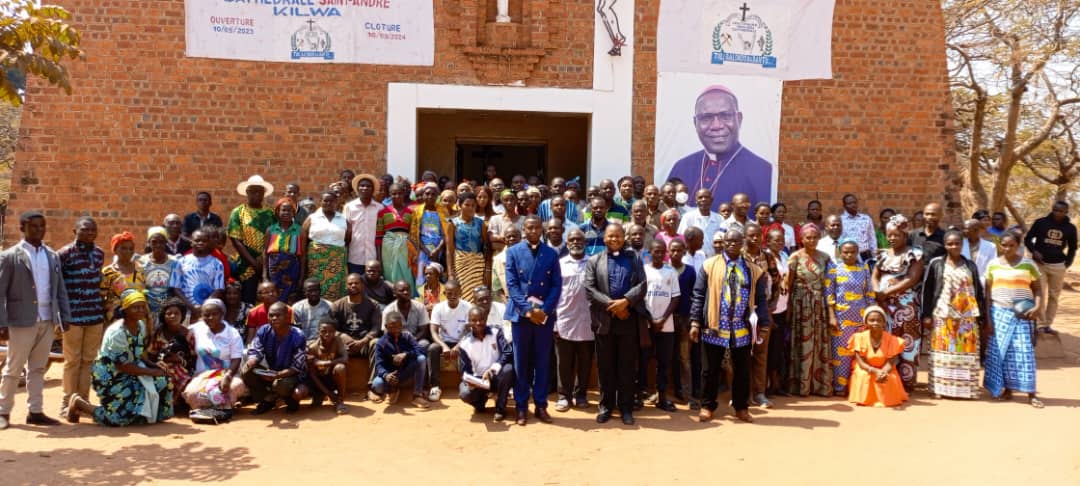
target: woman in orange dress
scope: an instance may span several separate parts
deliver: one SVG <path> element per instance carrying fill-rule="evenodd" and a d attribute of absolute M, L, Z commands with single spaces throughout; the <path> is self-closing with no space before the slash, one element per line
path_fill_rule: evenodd
<path fill-rule="evenodd" d="M 904 348 L 904 339 L 885 332 L 886 314 L 882 308 L 876 305 L 867 307 L 863 313 L 864 321 L 868 329 L 860 332 L 851 337 L 847 346 L 855 355 L 856 365 L 853 369 L 850 384 L 849 401 L 861 405 L 880 407 L 890 407 L 897 406 L 908 400 L 908 396 L 903 387 L 899 374 L 895 368 L 898 357 Z"/>

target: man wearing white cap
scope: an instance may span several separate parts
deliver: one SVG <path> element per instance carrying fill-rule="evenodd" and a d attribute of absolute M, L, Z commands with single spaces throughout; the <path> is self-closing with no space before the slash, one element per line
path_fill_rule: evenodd
<path fill-rule="evenodd" d="M 266 231 L 276 220 L 272 209 L 264 207 L 264 200 L 273 193 L 274 187 L 258 175 L 254 175 L 237 185 L 237 193 L 247 196 L 247 202 L 238 206 L 231 211 L 227 226 L 227 232 L 237 253 L 235 259 L 236 269 L 235 276 L 242 286 L 242 301 L 254 304 L 256 297 L 256 292 L 262 271 L 259 261 L 264 252 L 266 245 L 265 239 Z"/>

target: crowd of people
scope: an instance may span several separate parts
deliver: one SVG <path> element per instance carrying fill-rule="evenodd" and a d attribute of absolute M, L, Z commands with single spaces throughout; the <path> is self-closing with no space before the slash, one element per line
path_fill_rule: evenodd
<path fill-rule="evenodd" d="M 20 380 L 26 381 L 30 425 L 56 425 L 41 400 L 50 349 L 59 334 L 64 359 L 61 416 L 74 424 L 83 416 L 111 426 L 158 422 L 183 412 L 196 422 L 227 422 L 241 405 L 260 415 L 282 404 L 292 413 L 307 399 L 345 414 L 351 358 L 368 360 L 366 399 L 395 404 L 403 389 L 419 409 L 443 398 L 442 370 L 456 366 L 459 398 L 482 414 L 493 399 L 494 420 L 530 421 L 551 422 L 547 397 L 556 394 L 555 412 L 591 407 L 586 392 L 595 360 L 600 390 L 596 421 L 604 424 L 616 414 L 628 425 L 644 405 L 675 413 L 682 404 L 704 423 L 719 409 L 718 395 L 728 389 L 735 418 L 752 423 L 751 407 L 773 407 L 773 396 L 837 396 L 859 405 L 889 407 L 904 404 L 916 383 L 924 339 L 928 340 L 928 391 L 933 397 L 978 398 L 982 389 L 998 400 L 1022 392 L 1037 409 L 1034 332 L 1051 332 L 1064 274 L 1076 256 L 1077 234 L 1063 201 L 1025 231 L 1007 226 L 1005 214 L 979 210 L 961 225 L 944 228 L 942 205 L 933 202 L 910 218 L 883 208 L 877 221 L 861 211 L 856 195 L 844 195 L 840 214 L 825 215 L 821 201 L 808 202 L 805 221 L 795 224 L 785 203 L 754 202 L 744 193 L 716 202 L 708 189 L 690 195 L 681 180 L 651 186 L 640 175 L 584 187 L 574 180 L 513 176 L 508 187 L 490 165 L 481 181 L 453 181 L 426 171 L 418 182 L 345 171 L 316 198 L 304 198 L 298 184 L 288 184 L 279 199 L 272 184 L 256 174 L 236 187 L 245 200 L 224 218 L 213 212 L 212 194 L 200 191 L 190 215 L 169 214 L 140 241 L 127 230 L 108 239 L 109 256 L 98 244 L 97 223 L 88 216 L 76 220 L 73 242 L 55 252 L 45 244 L 46 217 L 33 211 L 20 215 L 21 242 L 0 253 L 0 339 L 8 342 L 0 388 L 0 429 L 7 428 Z"/>

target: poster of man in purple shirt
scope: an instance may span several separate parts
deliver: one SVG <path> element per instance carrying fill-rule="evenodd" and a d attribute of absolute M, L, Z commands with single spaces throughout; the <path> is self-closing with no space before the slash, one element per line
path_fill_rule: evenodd
<path fill-rule="evenodd" d="M 740 107 L 740 97 L 728 85 L 710 84 L 704 90 L 694 89 L 689 93 L 698 93 L 693 105 L 693 115 L 687 121 L 685 104 L 681 109 L 675 106 L 668 106 L 683 113 L 675 121 L 684 124 L 679 130 L 689 137 L 686 125 L 693 124 L 698 150 L 684 156 L 687 143 L 680 144 L 683 152 L 675 154 L 679 159 L 671 165 L 670 158 L 663 162 L 659 159 L 662 145 L 666 143 L 661 137 L 661 118 L 667 118 L 658 107 L 657 136 L 658 156 L 656 172 L 658 182 L 677 178 L 688 186 L 689 205 L 694 206 L 694 196 L 700 188 L 708 189 L 713 195 L 713 210 L 717 210 L 721 203 L 729 202 L 735 193 L 747 193 L 752 202 L 772 202 L 775 165 L 743 142 L 744 120 L 756 118 L 749 127 L 755 140 L 764 139 L 766 143 L 755 142 L 767 149 L 774 155 L 778 149 L 779 102 L 777 98 L 775 115 L 770 113 L 772 105 L 760 110 L 754 105 Z M 770 82 L 761 87 L 767 100 L 773 94 Z M 776 119 L 774 131 L 772 124 L 761 122 Z M 758 78 L 746 77 L 751 81 Z M 757 99 L 761 93 L 754 93 Z M 776 98 L 781 94 L 776 90 Z"/>

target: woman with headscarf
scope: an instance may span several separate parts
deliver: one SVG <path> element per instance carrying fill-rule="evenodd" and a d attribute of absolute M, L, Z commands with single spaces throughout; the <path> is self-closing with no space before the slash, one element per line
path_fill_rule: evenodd
<path fill-rule="evenodd" d="M 440 193 L 438 200 L 438 207 L 440 211 L 444 216 L 447 221 L 451 218 L 458 216 L 460 213 L 460 209 L 458 205 L 458 195 L 454 190 L 446 189 Z"/>
<path fill-rule="evenodd" d="M 158 314 L 152 335 L 147 346 L 147 352 L 150 358 L 161 364 L 174 391 L 174 400 L 177 405 L 183 405 L 179 392 L 184 389 L 191 377 L 191 370 L 193 365 L 188 330 L 184 325 L 188 310 L 185 302 L 181 299 L 173 297 L 164 302 Z"/>
<path fill-rule="evenodd" d="M 127 290 L 120 301 L 124 317 L 112 323 L 105 332 L 99 353 L 92 367 L 92 386 L 101 403 L 96 407 L 76 393 L 68 401 L 67 421 L 77 423 L 81 414 L 91 415 L 98 424 L 113 426 L 122 426 L 163 421 L 173 416 L 173 390 L 164 369 L 164 363 L 149 363 L 145 361 L 145 348 L 148 338 L 148 305 L 144 294 L 138 290 Z"/>
<path fill-rule="evenodd" d="M 878 407 L 896 407 L 909 399 L 902 383 L 896 368 L 898 357 L 905 345 L 904 340 L 886 332 L 887 318 L 885 310 L 874 304 L 864 310 L 865 329 L 852 336 L 845 346 L 852 351 L 855 362 L 850 385 L 849 401 L 860 405 Z"/>
<path fill-rule="evenodd" d="M 433 307 L 441 301 L 447 300 L 442 290 L 441 279 L 443 268 L 441 264 L 433 262 L 427 265 L 423 272 L 426 278 L 420 289 L 422 301 L 429 316 Z"/>
<path fill-rule="evenodd" d="M 292 302 L 299 299 L 301 291 L 304 261 L 300 235 L 301 228 L 294 218 L 296 206 L 288 197 L 279 199 L 275 204 L 274 213 L 277 221 L 268 227 L 265 234 L 265 263 L 263 267 L 263 279 L 273 282 L 277 286 L 279 302 Z"/>
<path fill-rule="evenodd" d="M 456 278 L 462 287 L 462 298 L 471 303 L 473 302 L 473 291 L 482 285 L 491 286 L 491 275 L 488 270 L 491 266 L 491 254 L 486 225 L 482 219 L 475 217 L 476 198 L 474 193 L 468 192 L 460 195 L 461 215 L 451 219 L 447 238 L 448 278 Z"/>
<path fill-rule="evenodd" d="M 420 202 L 415 206 L 410 231 L 410 237 L 419 250 L 417 262 L 417 270 L 416 286 L 423 286 L 426 279 L 425 275 L 428 265 L 433 262 L 438 262 L 442 260 L 445 247 L 446 226 L 448 217 L 438 204 L 438 186 L 433 183 L 426 183 L 422 189 Z"/>
<path fill-rule="evenodd" d="M 240 333 L 224 321 L 225 303 L 218 299 L 212 298 L 206 300 L 202 307 L 201 320 L 191 326 L 189 334 L 195 353 L 194 366 L 195 375 L 183 391 L 182 396 L 195 414 L 212 416 L 220 420 L 227 420 L 232 417 L 234 404 L 245 394 L 246 388 L 239 374 L 239 370 L 244 353 L 244 344 Z"/>
<path fill-rule="evenodd" d="M 1014 391 L 1027 393 L 1030 406 L 1043 409 L 1044 405 L 1036 396 L 1036 364 L 1033 342 L 1035 320 L 1041 310 L 1041 294 L 1040 274 L 1035 263 L 1022 254 L 1021 237 L 1011 231 L 1005 231 L 1000 238 L 1003 254 L 991 262 L 985 274 L 985 293 L 990 296 L 992 304 L 990 315 L 993 326 L 986 353 L 984 386 L 996 400 L 1011 400 Z"/>
<path fill-rule="evenodd" d="M 399 281 L 406 281 L 415 294 L 415 275 L 413 271 L 418 254 L 416 247 L 409 238 L 409 233 L 414 217 L 413 209 L 407 204 L 407 187 L 399 183 L 393 183 L 389 189 L 390 203 L 380 210 L 376 227 L 376 245 L 381 247 L 381 260 L 384 276 L 386 281 L 395 283 Z"/>
<path fill-rule="evenodd" d="M 338 195 L 332 191 L 326 191 L 321 196 L 321 208 L 309 215 L 300 232 L 301 246 L 306 256 L 306 277 L 320 279 L 323 298 L 333 301 L 345 295 L 345 281 L 348 273 L 347 260 L 348 247 L 352 233 L 345 217 L 337 208 Z"/>
<path fill-rule="evenodd" d="M 917 287 L 922 281 L 923 274 L 922 251 L 908 244 L 907 221 L 903 215 L 895 215 L 886 226 L 886 234 L 891 247 L 880 252 L 872 274 L 872 286 L 875 290 L 877 303 L 884 309 L 888 318 L 892 334 L 903 337 L 904 350 L 900 357 L 897 369 L 907 391 L 912 390 L 916 381 L 922 330 L 919 314 L 919 298 Z"/>
<path fill-rule="evenodd" d="M 846 396 L 848 392 L 854 357 L 851 350 L 847 346 L 854 334 L 862 329 L 863 310 L 875 303 L 871 279 L 872 274 L 868 265 L 859 259 L 860 251 L 857 243 L 854 239 L 846 237 L 839 241 L 840 262 L 829 270 L 826 293 L 830 310 L 829 317 L 832 339 L 831 353 L 833 370 L 833 391 L 836 396 Z"/>
<path fill-rule="evenodd" d="M 169 283 L 172 272 L 176 265 L 176 258 L 168 254 L 167 241 L 167 236 L 165 228 L 158 226 L 149 228 L 147 235 L 147 245 L 149 252 L 141 256 L 138 261 L 144 280 L 145 290 L 151 316 L 157 316 L 161 310 L 162 305 L 169 296 Z"/>
<path fill-rule="evenodd" d="M 816 249 L 821 236 L 821 230 L 813 224 L 808 223 L 801 228 L 802 248 L 789 256 L 788 262 L 789 271 L 785 288 L 789 289 L 788 320 L 791 327 L 791 349 L 788 376 L 790 393 L 802 396 L 814 395 L 830 396 L 833 390 L 829 309 L 827 303 L 827 278 L 834 265 L 829 255 Z"/>
<path fill-rule="evenodd" d="M 931 330 L 931 344 L 929 378 L 929 390 L 935 398 L 948 397 L 973 399 L 978 397 L 980 389 L 980 328 L 987 320 L 984 291 L 976 264 L 962 255 L 964 235 L 956 230 L 949 230 L 944 235 L 945 256 L 935 258 L 929 263 L 922 285 L 920 314 L 924 329 Z"/>
<path fill-rule="evenodd" d="M 134 259 L 135 246 L 134 241 L 134 235 L 129 232 L 125 231 L 113 236 L 110 241 L 112 253 L 115 257 L 113 263 L 102 269 L 101 290 L 102 297 L 105 304 L 105 321 L 110 322 L 115 318 L 119 317 L 116 312 L 120 307 L 122 293 L 128 289 L 142 290 L 145 282 L 144 275 Z"/>

